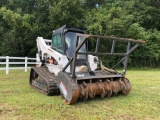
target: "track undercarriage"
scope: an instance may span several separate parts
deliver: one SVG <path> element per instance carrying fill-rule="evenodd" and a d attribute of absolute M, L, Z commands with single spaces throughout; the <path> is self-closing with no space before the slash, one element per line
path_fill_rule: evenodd
<path fill-rule="evenodd" d="M 46 95 L 58 95 L 60 92 L 56 84 L 55 78 L 54 74 L 53 74 L 49 72 L 48 72 L 47 68 L 43 67 L 33 67 L 32 69 L 31 67 L 30 80 L 29 82 L 31 86 L 32 87 L 42 93 Z"/>

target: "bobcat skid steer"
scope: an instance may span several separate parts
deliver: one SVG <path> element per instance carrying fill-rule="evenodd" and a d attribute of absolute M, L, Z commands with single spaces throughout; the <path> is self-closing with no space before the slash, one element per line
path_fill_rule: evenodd
<path fill-rule="evenodd" d="M 87 35 L 85 30 L 80 28 L 65 25 L 53 31 L 52 40 L 43 39 L 42 37 L 37 37 L 37 42 L 38 52 L 36 55 L 38 64 L 36 67 L 32 67 L 31 69 L 29 82 L 32 87 L 41 92 L 47 95 L 57 95 L 61 94 L 64 98 L 66 104 L 74 104 L 79 99 L 85 100 L 94 98 L 95 96 L 99 96 L 102 98 L 106 97 L 111 97 L 112 95 L 116 95 L 120 93 L 126 95 L 131 91 L 131 85 L 129 81 L 125 76 L 129 56 L 132 51 L 136 49 L 140 44 L 145 43 L 144 41 L 124 38 L 120 38 L 111 36 Z M 105 58 L 109 58 L 111 56 L 117 57 L 121 57 L 112 68 L 108 68 L 103 65 L 101 59 L 100 61 L 100 56 L 103 56 L 103 62 Z M 122 64 L 123 69 L 121 73 L 116 71 L 117 66 L 119 66 Z M 91 50 L 89 50 L 89 46 L 93 43 Z M 122 48 L 120 47 L 124 44 Z M 125 44 L 125 49 L 123 48 Z M 118 52 L 123 50 L 123 52 Z M 93 50 L 93 46 L 95 47 Z"/>

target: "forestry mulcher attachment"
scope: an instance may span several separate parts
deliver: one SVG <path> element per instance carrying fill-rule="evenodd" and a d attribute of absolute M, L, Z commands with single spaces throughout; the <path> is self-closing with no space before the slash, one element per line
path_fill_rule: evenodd
<path fill-rule="evenodd" d="M 37 61 L 39 64 L 35 67 L 31 67 L 30 79 L 29 81 L 31 86 L 37 90 L 47 95 L 54 95 L 61 94 L 65 100 L 65 104 L 74 104 L 79 99 L 87 100 L 88 99 L 97 96 L 104 98 L 105 96 L 110 97 L 119 93 L 126 95 L 131 91 L 131 85 L 129 81 L 125 76 L 127 66 L 128 58 L 131 52 L 137 48 L 141 43 L 145 43 L 144 41 L 124 38 L 119 38 L 111 36 L 107 36 L 91 35 L 86 34 L 85 30 L 77 27 L 72 27 L 65 25 L 53 31 L 52 40 L 46 40 L 41 37 L 37 37 L 37 44 L 38 50 L 37 57 Z M 110 57 L 110 56 L 121 57 L 122 59 L 117 62 L 112 68 L 105 67 L 97 56 L 102 56 L 104 63 L 104 59 L 104 55 Z M 116 45 L 121 49 L 118 45 L 125 43 L 126 47 L 125 52 L 120 52 L 116 50 Z M 122 63 L 123 70 L 121 73 L 116 71 L 115 68 L 121 64 Z M 88 46 L 92 44 L 95 48 L 90 51 Z M 106 47 L 104 52 L 101 51 L 105 49 L 102 47 Z M 103 44 L 101 43 L 104 39 Z M 118 44 L 119 40 L 121 42 Z"/>

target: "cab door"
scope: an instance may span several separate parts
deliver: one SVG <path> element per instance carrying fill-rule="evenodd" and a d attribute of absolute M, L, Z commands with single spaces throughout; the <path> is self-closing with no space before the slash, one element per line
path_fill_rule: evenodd
<path fill-rule="evenodd" d="M 53 49 L 58 52 L 62 54 L 63 54 L 63 48 L 62 43 L 61 34 L 55 34 L 57 35 L 53 35 L 52 40 L 52 49 Z"/>

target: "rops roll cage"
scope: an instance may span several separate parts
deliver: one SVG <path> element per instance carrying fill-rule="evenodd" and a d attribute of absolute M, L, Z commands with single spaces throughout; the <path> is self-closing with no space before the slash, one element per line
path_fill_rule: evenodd
<path fill-rule="evenodd" d="M 73 58 L 69 61 L 63 69 L 62 71 L 64 72 L 68 66 L 72 63 L 72 70 L 71 75 L 72 73 L 72 78 L 76 78 L 75 69 L 75 65 L 77 58 L 77 54 L 82 54 L 89 55 L 87 54 L 96 55 L 103 55 L 112 56 L 110 55 L 119 56 L 124 56 L 113 68 L 113 69 L 117 67 L 119 64 L 123 62 L 123 71 L 124 72 L 120 73 L 124 75 L 126 72 L 128 60 L 129 56 L 133 50 L 134 50 L 141 44 L 145 43 L 145 41 L 141 40 L 130 39 L 126 38 L 121 38 L 110 36 L 106 36 L 92 35 L 76 33 L 76 39 L 77 37 L 76 43 L 76 47 Z M 88 39 L 86 38 L 97 38 L 96 49 L 95 47 L 95 52 L 78 52 L 83 45 L 85 44 Z M 104 39 L 108 39 L 112 40 L 112 44 L 111 51 L 110 53 L 102 53 L 98 52 L 100 43 L 100 39 L 102 38 Z M 122 53 L 115 53 L 115 47 L 116 41 L 127 41 L 128 43 L 126 52 Z M 82 37 L 83 39 L 79 45 L 78 46 L 79 41 L 79 37 Z M 131 47 L 131 42 L 136 43 L 135 45 Z M 72 62 L 73 60 L 73 64 Z"/>

